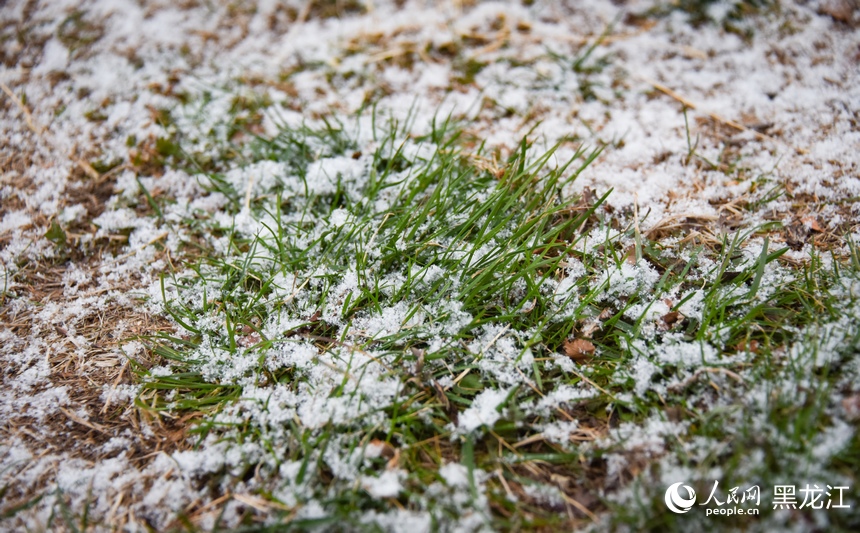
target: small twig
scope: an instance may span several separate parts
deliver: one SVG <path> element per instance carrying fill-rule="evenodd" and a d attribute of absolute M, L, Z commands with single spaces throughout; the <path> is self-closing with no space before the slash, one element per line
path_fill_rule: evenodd
<path fill-rule="evenodd" d="M 244 208 L 246 211 L 250 211 L 250 204 L 253 188 L 254 180 L 253 173 L 248 173 L 248 183 L 246 188 L 246 192 L 244 202 Z"/>
<path fill-rule="evenodd" d="M 505 334 L 510 327 L 510 324 L 508 324 L 491 340 L 481 349 L 481 354 L 485 353 L 501 336 Z"/>
<path fill-rule="evenodd" d="M 352 351 L 359 352 L 383 367 L 389 372 L 393 372 L 393 369 L 381 360 L 355 345 L 346 343 L 330 337 L 307 333 L 305 334 L 300 334 L 303 338 L 325 342 L 342 347 Z"/>
<path fill-rule="evenodd" d="M 522 440 L 517 442 L 512 445 L 515 449 L 535 442 L 539 442 L 545 440 L 543 433 L 538 433 L 530 436 Z"/>
<path fill-rule="evenodd" d="M 27 127 L 34 133 L 39 134 L 43 133 L 38 129 L 37 129 L 33 121 L 31 112 L 28 108 L 12 91 L 5 83 L 0 82 L 0 88 L 17 106 L 24 116 Z"/>
<path fill-rule="evenodd" d="M 260 511 L 263 512 L 269 512 L 273 508 L 285 511 L 291 511 L 291 508 L 279 503 L 270 501 L 259 497 L 248 494 L 234 494 L 233 499 Z"/>
<path fill-rule="evenodd" d="M 411 53 L 415 52 L 414 44 L 410 43 L 400 44 L 400 48 L 393 48 L 381 51 L 368 57 L 365 61 L 365 64 L 369 64 L 376 63 Z"/>
<path fill-rule="evenodd" d="M 123 490 L 118 495 L 108 513 L 107 518 L 108 523 L 110 523 L 123 500 L 125 495 L 125 490 Z"/>
<path fill-rule="evenodd" d="M 640 76 L 641 79 L 659 91 L 674 99 L 686 107 L 695 110 L 699 110 L 717 122 L 743 132 L 751 132 L 754 136 L 760 140 L 778 143 L 777 139 L 745 126 L 735 121 L 728 119 L 717 114 L 699 109 L 699 106 L 670 88 L 654 80 Z M 808 150 L 796 147 L 790 147 L 802 154 L 807 154 Z"/>
<path fill-rule="evenodd" d="M 311 278 L 307 278 L 304 282 L 289 295 L 282 303 L 286 304 L 293 300 L 304 287 L 309 283 L 310 279 Z"/>
<path fill-rule="evenodd" d="M 64 414 L 71 420 L 79 424 L 104 434 L 109 434 L 106 428 L 96 423 L 88 421 L 82 418 L 68 410 L 60 406 L 59 410 Z"/>
<path fill-rule="evenodd" d="M 233 498 L 233 494 L 229 492 L 218 498 L 211 501 L 203 506 L 194 513 L 197 515 L 202 514 L 212 508 L 216 507 L 222 503 L 232 498 Z"/>
<path fill-rule="evenodd" d="M 596 515 L 579 502 L 566 494 L 561 490 L 559 489 L 560 494 L 565 501 L 580 511 L 591 519 L 594 523 L 598 523 L 598 519 Z"/>
<path fill-rule="evenodd" d="M 25 121 L 28 127 L 32 132 L 46 140 L 51 148 L 57 151 L 56 144 L 52 139 L 48 138 L 47 133 L 43 127 L 37 127 L 30 110 L 14 93 L 5 83 L 0 82 L 0 88 L 17 106 L 24 116 Z M 67 157 L 84 171 L 87 175 L 95 180 L 99 180 L 102 176 L 87 162 L 78 158 L 73 154 L 68 154 Z"/>
<path fill-rule="evenodd" d="M 118 262 L 125 259 L 135 255 L 149 246 L 159 241 L 168 236 L 169 232 L 165 231 L 155 237 L 145 244 L 127 253 L 117 257 L 114 261 Z"/>
<path fill-rule="evenodd" d="M 516 448 L 506 441 L 499 435 L 494 431 L 492 429 L 488 429 L 489 433 L 496 438 L 499 443 L 507 449 L 519 457 L 522 457 L 522 455 Z"/>
<path fill-rule="evenodd" d="M 739 374 L 725 368 L 719 367 L 704 367 L 698 369 L 690 376 L 682 381 L 669 386 L 669 390 L 676 392 L 684 390 L 697 380 L 703 373 L 721 373 L 726 375 L 741 384 L 745 383 L 743 379 Z"/>
<path fill-rule="evenodd" d="M 614 395 L 613 395 L 598 385 L 593 381 L 583 375 L 575 370 L 571 369 L 571 372 L 587 383 L 591 385 L 604 394 L 614 399 Z"/>
<path fill-rule="evenodd" d="M 681 103 L 688 108 L 696 110 L 699 106 L 668 87 L 656 81 L 645 78 L 645 81 L 661 92 L 667 95 Z M 740 131 L 751 131 L 758 137 L 763 140 L 768 140 L 773 141 L 773 138 L 754 130 L 752 130 L 730 119 L 727 119 L 712 112 L 702 111 L 707 115 L 716 121 L 729 126 Z"/>
<path fill-rule="evenodd" d="M 107 411 L 110 405 L 117 388 L 129 363 L 128 358 L 122 366 L 116 379 L 115 380 L 106 400 L 104 406 L 100 412 L 100 414 L 105 414 Z"/>
<path fill-rule="evenodd" d="M 502 471 L 500 468 L 496 470 L 496 474 L 507 494 L 511 500 L 511 501 L 515 501 L 515 497 L 509 485 L 505 479 Z"/>
<path fill-rule="evenodd" d="M 715 215 L 710 215 L 691 213 L 679 213 L 666 216 L 645 232 L 646 237 L 649 239 L 653 239 L 653 234 L 661 230 L 673 229 L 689 223 L 687 222 L 672 224 L 671 223 L 677 220 L 692 219 L 696 219 L 709 222 L 715 222 L 719 220 L 719 216 Z"/>
<path fill-rule="evenodd" d="M 506 22 L 498 33 L 495 40 L 487 45 L 474 51 L 471 55 L 474 59 L 475 58 L 481 55 L 495 51 L 502 47 L 507 42 L 511 35 L 511 31 L 509 26 Z"/>
<path fill-rule="evenodd" d="M 69 154 L 69 159 L 79 166 L 84 173 L 97 182 L 100 182 L 102 178 L 98 171 L 93 168 L 91 164 L 84 160 L 79 158 L 73 154 Z"/>
<path fill-rule="evenodd" d="M 499 333 L 484 346 L 476 357 L 481 356 L 509 329 L 510 325 L 506 325 Z M 446 391 L 451 389 L 454 385 L 458 385 L 460 381 L 466 377 L 470 372 L 472 368 L 467 368 L 456 377 L 453 382 L 446 387 L 445 388 Z"/>
<path fill-rule="evenodd" d="M 454 385 L 458 385 L 460 381 L 468 375 L 472 368 L 468 368 L 463 371 L 453 380 L 451 384 L 447 385 L 444 389 L 446 391 L 450 390 Z"/>

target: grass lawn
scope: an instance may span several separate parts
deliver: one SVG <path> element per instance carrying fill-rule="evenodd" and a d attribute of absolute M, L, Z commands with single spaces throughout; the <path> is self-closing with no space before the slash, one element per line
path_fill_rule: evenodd
<path fill-rule="evenodd" d="M 692 531 L 852 531 L 860 527 L 856 481 L 860 465 L 860 230 L 858 11 L 849 1 L 802 5 L 785 2 L 358 2 L 313 0 L 265 4 L 118 5 L 97 0 L 76 7 L 14 3 L 0 11 L 4 53 L 0 199 L 0 355 L 4 363 L 0 440 L 0 529 L 36 531 Z"/>

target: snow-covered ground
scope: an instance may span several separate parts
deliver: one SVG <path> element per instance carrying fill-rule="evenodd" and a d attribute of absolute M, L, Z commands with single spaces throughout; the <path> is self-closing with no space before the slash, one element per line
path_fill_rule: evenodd
<path fill-rule="evenodd" d="M 372 121 L 399 122 L 409 159 L 428 160 L 434 148 L 418 141 L 438 118 L 452 115 L 463 127 L 478 164 L 496 173 L 527 135 L 536 155 L 560 143 L 548 166 L 561 165 L 582 145 L 605 149 L 561 195 L 610 193 L 602 209 L 656 240 L 680 227 L 707 239 L 776 221 L 784 228 L 771 234 L 771 247 L 790 246 L 786 259 L 799 264 L 816 255 L 810 236 L 816 237 L 826 262 L 848 255 L 848 237 L 860 243 L 860 38 L 858 9 L 850 2 L 783 2 L 737 20 L 732 15 L 740 2 L 715 2 L 702 9 L 712 20 L 695 26 L 689 13 L 652 1 L 549 2 L 383 1 L 140 2 L 111 0 L 33 2 L 12 0 L 0 6 L 0 41 L 2 45 L 0 144 L 0 355 L 4 368 L 0 393 L 0 472 L 3 512 L 27 504 L 0 523 L 1 528 L 38 530 L 60 522 L 61 507 L 104 528 L 157 529 L 177 526 L 177 515 L 191 516 L 195 526 L 234 525 L 250 510 L 264 519 L 326 517 L 331 511 L 299 476 L 302 460 L 284 460 L 265 484 L 243 468 L 262 443 L 191 437 L 183 433 L 198 416 L 148 414 L 133 403 L 141 391 L 134 361 L 152 363 L 151 374 L 173 372 L 135 336 L 179 330 L 162 303 L 161 273 L 181 270 L 199 233 L 186 222 L 204 212 L 220 225 L 253 236 L 267 219 L 247 209 L 252 199 L 266 196 L 284 169 L 273 162 L 246 165 L 250 152 L 227 157 L 224 146 L 241 146 L 247 131 L 273 137 L 281 128 L 341 121 L 358 148 L 355 154 L 324 156 L 309 165 L 305 182 L 328 194 L 326 177 L 338 172 L 358 190 L 366 185 L 368 156 L 379 144 Z M 331 472 L 383 503 L 356 516 L 363 522 L 394 530 L 445 528 L 473 531 L 487 526 L 486 482 L 497 473 L 447 463 L 409 509 L 391 503 L 409 484 L 409 473 L 396 465 L 373 477 L 361 469 L 373 458 L 392 459 L 388 443 L 355 443 L 337 434 L 321 456 Z M 663 449 L 692 424 L 648 413 L 641 419 L 613 425 L 577 451 L 607 450 L 607 470 L 597 495 L 624 502 L 637 496 L 627 485 L 650 463 L 663 461 L 662 482 L 693 476 L 692 467 L 668 460 Z M 506 367 L 479 368 L 506 386 L 484 389 L 459 416 L 448 441 L 492 425 L 524 369 L 504 358 L 519 354 L 519 337 L 501 325 L 476 338 L 474 351 Z M 613 379 L 633 378 L 632 396 L 686 387 L 698 366 L 690 366 L 672 383 L 651 381 L 663 364 L 717 363 L 722 355 L 680 340 L 655 347 L 644 341 L 628 348 L 639 355 Z M 311 386 L 280 399 L 292 408 L 253 414 L 261 424 L 311 426 L 367 414 L 336 398 L 313 394 L 341 379 L 320 370 Z M 856 357 L 849 361 L 837 405 L 805 471 L 814 473 L 856 438 Z M 650 267 L 627 264 L 606 274 L 607 300 L 654 288 L 661 276 Z M 244 404 L 218 416 L 237 417 L 271 391 L 242 381 L 242 359 L 225 358 L 200 372 L 243 388 Z M 845 318 L 813 333 L 826 360 L 829 343 L 848 345 L 858 326 L 853 284 L 845 289 Z M 238 190 L 246 209 L 227 215 L 226 202 L 180 161 L 180 149 Z M 366 353 L 366 397 L 391 403 L 401 383 Z M 391 307 L 354 325 L 371 338 L 410 326 L 406 308 Z M 558 388 L 533 408 L 536 414 L 597 393 L 583 381 L 578 387 Z M 528 496 L 563 514 L 574 511 L 553 483 L 528 487 Z M 545 425 L 544 438 L 569 444 L 588 430 L 570 419 Z M 312 365 L 308 346 L 279 352 L 285 365 Z M 766 404 L 770 391 L 753 383 L 746 389 L 748 405 Z M 289 302 L 299 293 L 296 277 L 275 282 Z M 355 222 L 348 211 L 335 211 L 325 223 L 339 228 Z M 768 271 L 762 284 L 775 287 L 788 277 L 788 269 Z M 711 444 L 690 441 L 689 456 L 712 454 Z M 227 241 L 206 237 L 212 253 L 230 253 Z M 648 314 L 656 321 L 673 307 L 661 302 Z M 758 258 L 764 241 L 754 237 L 745 251 Z M 689 317 L 701 310 L 693 297 L 680 312 Z M 281 480 L 272 499 L 260 497 L 260 486 L 273 487 Z M 343 327 L 337 309 L 321 319 Z M 339 290 L 345 295 L 358 281 L 345 278 Z M 430 499 L 450 514 L 434 515 Z"/>

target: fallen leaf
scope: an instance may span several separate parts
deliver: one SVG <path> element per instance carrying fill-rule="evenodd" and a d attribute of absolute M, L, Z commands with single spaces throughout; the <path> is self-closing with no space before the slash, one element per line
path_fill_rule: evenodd
<path fill-rule="evenodd" d="M 664 328 L 669 329 L 675 325 L 683 321 L 685 317 L 680 312 L 676 311 L 671 311 L 661 317 L 662 325 Z"/>
<path fill-rule="evenodd" d="M 586 362 L 588 360 L 592 357 L 596 349 L 594 345 L 589 341 L 585 339 L 577 339 L 565 342 L 563 348 L 566 355 L 572 358 L 575 362 L 580 363 Z"/>
<path fill-rule="evenodd" d="M 238 337 L 236 342 L 241 346 L 246 347 L 253 346 L 261 342 L 261 337 L 256 334 L 250 334 L 252 335 L 242 336 Z"/>
<path fill-rule="evenodd" d="M 818 223 L 816 218 L 810 215 L 811 216 L 806 216 L 801 218 L 801 222 L 812 231 L 820 233 L 824 231 Z"/>
<path fill-rule="evenodd" d="M 664 410 L 668 419 L 672 422 L 676 423 L 682 421 L 684 417 L 683 411 L 680 407 L 676 406 L 667 406 Z"/>
<path fill-rule="evenodd" d="M 854 21 L 854 4 L 849 0 L 824 0 L 820 5 L 818 11 L 821 14 L 827 15 L 839 22 L 850 24 Z"/>
<path fill-rule="evenodd" d="M 637 258 L 636 247 L 635 245 L 631 245 L 624 251 L 625 255 L 624 259 L 628 264 L 635 265 L 637 264 Z"/>

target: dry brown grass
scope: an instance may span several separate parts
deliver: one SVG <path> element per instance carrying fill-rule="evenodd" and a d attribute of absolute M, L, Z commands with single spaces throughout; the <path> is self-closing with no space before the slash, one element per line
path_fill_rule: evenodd
<path fill-rule="evenodd" d="M 37 339 L 47 346 L 46 356 L 50 371 L 48 378 L 29 393 L 36 394 L 49 388 L 65 387 L 70 402 L 40 419 L 25 412 L 11 418 L 0 430 L 1 438 L 9 443 L 14 436 L 24 442 L 35 456 L 53 455 L 68 458 L 79 458 L 93 463 L 121 454 L 133 465 L 142 469 L 157 454 L 187 448 L 184 421 L 152 417 L 145 410 L 113 398 L 111 390 L 119 385 L 133 383 L 134 377 L 129 361 L 121 354 L 121 344 L 128 339 L 173 329 L 164 319 L 146 313 L 139 308 L 131 308 L 110 299 L 105 308 L 88 314 L 70 325 L 40 323 L 37 316 L 46 303 L 70 301 L 64 294 L 63 276 L 70 265 L 89 267 L 95 280 L 99 256 L 69 258 L 64 264 L 29 263 L 16 274 L 18 284 L 14 298 L 8 296 L 0 309 L 0 323 L 17 337 L 17 349 Z M 4 510 L 40 495 L 51 482 L 50 475 L 29 486 L 17 486 L 13 477 L 3 506 Z M 129 448 L 107 452 L 103 445 L 116 436 L 131 440 Z M 1 378 L 5 381 L 27 369 L 8 363 Z M 84 286 L 82 296 L 105 292 Z M 118 286 L 110 290 L 120 290 L 133 288 Z M 73 336 L 66 327 L 75 327 Z M 12 305 L 12 299 L 25 304 Z"/>
<path fill-rule="evenodd" d="M 91 466 L 111 457 L 124 457 L 131 467 L 143 470 L 158 454 L 189 448 L 186 437 L 189 420 L 155 417 L 114 394 L 117 387 L 134 383 L 133 363 L 123 355 L 122 344 L 131 339 L 173 329 L 165 319 L 147 313 L 143 307 L 117 297 L 139 287 L 140 279 L 126 279 L 107 286 L 99 283 L 104 259 L 117 253 L 121 243 L 113 239 L 100 239 L 83 246 L 80 238 L 87 234 L 94 236 L 98 228 L 90 222 L 102 213 L 115 190 L 117 172 L 97 173 L 81 161 L 97 159 L 91 153 L 77 157 L 72 153 L 66 166 L 71 169 L 59 207 L 84 206 L 85 214 L 63 228 L 67 241 L 53 245 L 53 258 L 22 252 L 11 275 L 12 285 L 0 293 L 0 325 L 12 338 L 2 348 L 4 367 L 0 377 L 4 387 L 13 388 L 12 383 L 33 363 L 17 363 L 14 355 L 31 346 L 42 346 L 49 373 L 26 393 L 33 396 L 50 389 L 65 389 L 69 403 L 47 410 L 43 417 L 37 410 L 23 409 L 0 424 L 0 439 L 8 443 L 21 442 L 34 458 L 14 472 L 4 472 L 0 485 L 5 486 L 0 515 L 32 501 L 51 491 L 64 461 L 78 458 Z M 40 186 L 29 178 L 30 170 L 59 163 L 38 152 L 37 145 L 51 142 L 37 130 L 32 132 L 33 146 L 0 147 L 0 173 L 5 191 L 0 207 L 0 218 L 17 211 L 25 212 L 31 221 L 14 232 L 0 233 L 0 246 L 6 247 L 16 238 L 35 242 L 43 241 L 54 220 L 29 204 L 28 199 Z M 43 312 L 51 304 L 85 305 L 95 296 L 100 304 L 74 317 L 46 319 Z M 88 282 L 79 283 L 70 292 L 64 278 L 71 269 L 83 273 Z M 133 516 L 117 514 L 108 521 L 113 528 L 135 520 Z M 21 114 L 21 105 L 3 97 L 3 111 Z M 120 450 L 104 445 L 117 436 L 131 442 Z M 156 363 L 146 352 L 136 362 L 148 365 Z M 14 529 L 24 527 L 23 517 L 15 517 Z M 124 494 L 125 504 L 142 495 Z M 38 467 L 37 475 L 27 472 Z M 46 469 L 43 461 L 52 462 Z"/>

